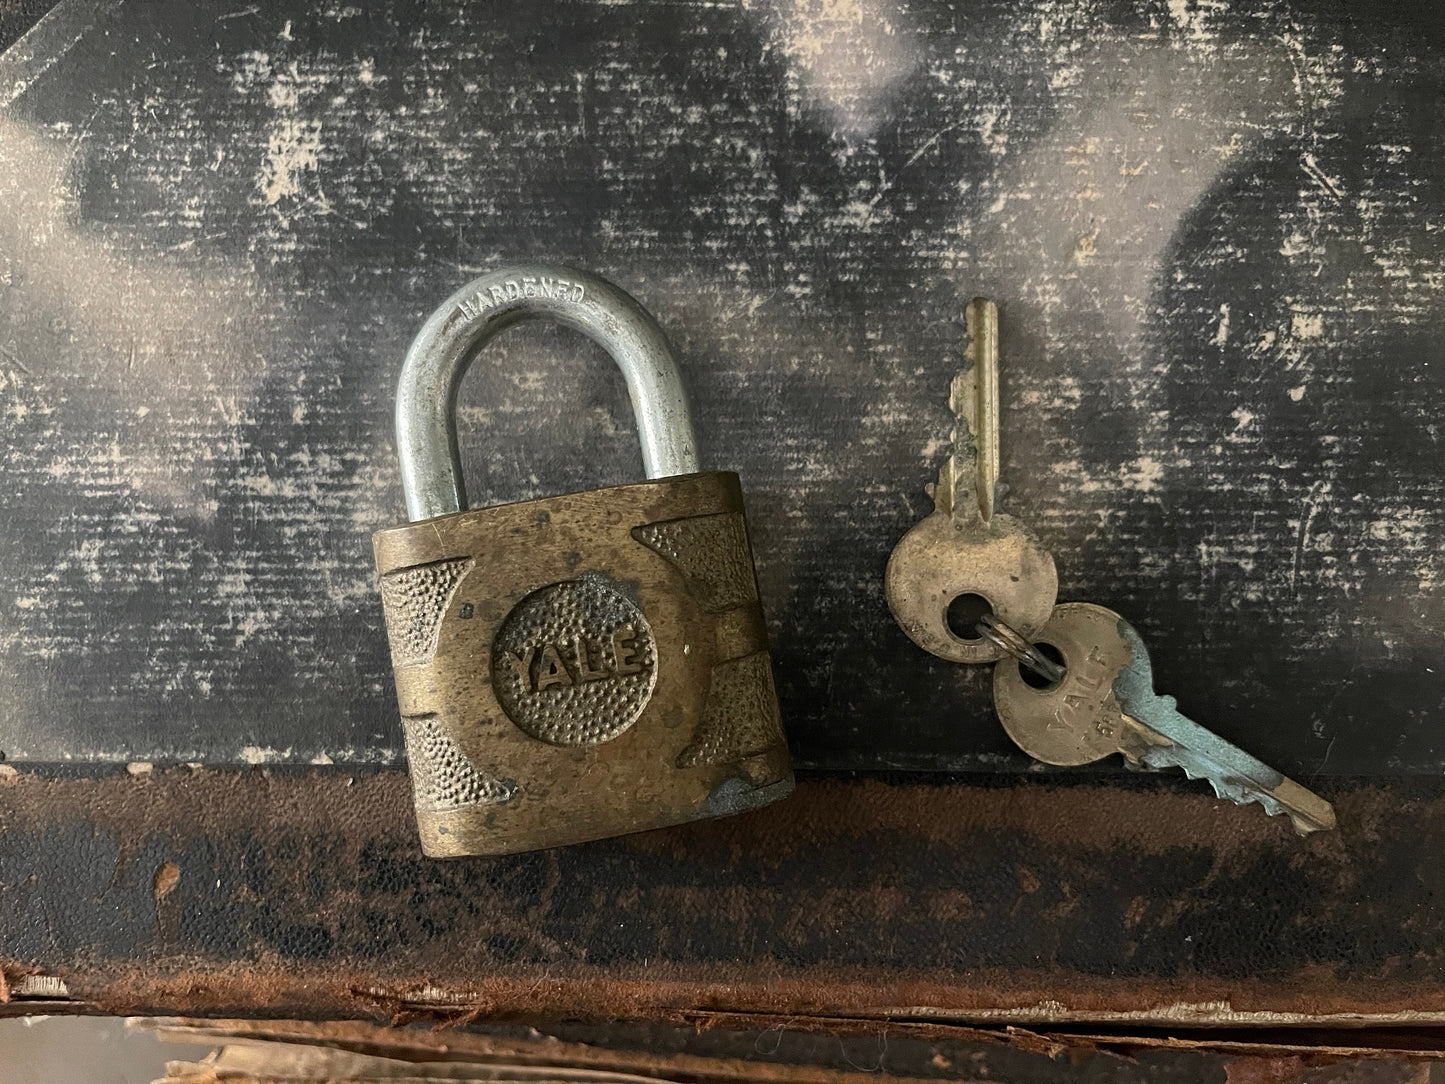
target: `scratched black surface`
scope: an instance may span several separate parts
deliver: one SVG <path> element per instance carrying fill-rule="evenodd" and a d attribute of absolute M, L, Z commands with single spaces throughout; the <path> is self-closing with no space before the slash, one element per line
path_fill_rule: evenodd
<path fill-rule="evenodd" d="M 405 345 L 427 311 L 467 277 L 520 257 L 574 261 L 613 278 L 651 307 L 673 340 L 695 398 L 706 464 L 743 474 L 786 720 L 802 766 L 1025 770 L 988 709 L 985 674 L 924 657 L 896 629 L 882 601 L 881 571 L 892 544 L 929 507 L 923 491 L 946 451 L 948 381 L 961 359 L 963 304 L 977 292 L 1003 303 L 1005 508 L 1032 524 L 1058 557 L 1062 597 L 1110 604 L 1145 631 L 1161 681 L 1195 717 L 1305 782 L 1317 775 L 1438 775 L 1445 766 L 1445 566 L 1439 474 L 1445 343 L 1445 54 L 1436 16 L 1372 4 L 1213 6 L 1044 0 L 976 4 L 560 2 L 541 5 L 122 4 L 100 14 L 62 5 L 67 50 L 0 97 L 0 471 L 0 748 L 13 761 L 391 762 L 401 751 L 367 536 L 402 517 L 390 435 L 391 386 Z M 602 354 L 569 334 L 524 328 L 495 346 L 467 380 L 461 420 L 473 499 L 497 503 L 625 480 L 641 469 L 623 389 Z"/>

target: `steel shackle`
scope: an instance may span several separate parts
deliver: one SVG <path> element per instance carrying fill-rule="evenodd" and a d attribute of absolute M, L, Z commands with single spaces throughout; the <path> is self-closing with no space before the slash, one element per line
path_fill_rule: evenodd
<path fill-rule="evenodd" d="M 396 441 L 408 518 L 414 522 L 467 509 L 454 412 L 461 382 L 472 361 L 491 338 L 514 323 L 549 319 L 579 330 L 605 348 L 622 371 L 633 408 L 648 479 L 696 473 L 699 468 L 694 431 L 683 385 L 664 334 L 653 317 L 629 294 L 598 276 L 564 266 L 520 263 L 479 277 L 454 293 L 426 321 L 409 347 L 398 384 L 395 409 Z"/>

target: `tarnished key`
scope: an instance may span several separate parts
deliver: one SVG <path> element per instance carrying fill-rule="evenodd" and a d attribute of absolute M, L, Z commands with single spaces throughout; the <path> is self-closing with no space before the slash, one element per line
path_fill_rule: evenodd
<path fill-rule="evenodd" d="M 1056 601 L 1057 577 L 1054 561 L 1028 528 L 1009 516 L 995 513 L 999 460 L 998 317 L 995 303 L 978 297 L 967 308 L 970 366 L 951 381 L 950 404 L 956 415 L 952 451 L 930 492 L 936 508 L 903 537 L 891 554 L 885 575 L 885 595 L 895 619 L 916 644 L 940 658 L 967 663 L 986 663 L 1002 658 L 1002 650 L 978 634 L 975 625 L 982 614 L 991 612 L 1027 637 L 1046 621 Z"/>
<path fill-rule="evenodd" d="M 1173 698 L 1155 693 L 1148 653 L 1136 630 L 1117 614 L 1101 606 L 1081 602 L 1057 605 L 1047 623 L 1031 637 L 1036 643 L 1049 645 L 1061 655 L 1065 671 L 1061 680 L 1042 688 L 1029 684 L 1012 658 L 997 665 L 994 675 L 994 700 L 998 715 L 1010 737 L 1031 757 L 1053 765 L 1080 765 L 1120 752 L 1134 765 L 1157 769 L 1179 767 L 1192 779 L 1207 778 L 1218 796 L 1240 804 L 1257 801 L 1271 814 L 1287 814 L 1300 834 L 1335 827 L 1336 819 L 1331 804 L 1178 712 Z"/>

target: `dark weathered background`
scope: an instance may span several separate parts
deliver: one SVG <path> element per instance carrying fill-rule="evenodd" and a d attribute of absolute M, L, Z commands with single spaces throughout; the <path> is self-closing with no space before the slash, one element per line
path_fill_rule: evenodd
<path fill-rule="evenodd" d="M 61 8 L 50 52 L 0 82 L 0 472 L 0 747 L 11 760 L 396 763 L 402 753 L 367 536 L 402 517 L 388 418 L 398 360 L 423 315 L 466 277 L 519 257 L 573 261 L 613 277 L 650 306 L 672 337 L 693 390 L 707 463 L 743 474 L 789 734 L 804 767 L 1026 768 L 991 716 L 984 671 L 934 661 L 907 642 L 883 605 L 880 574 L 892 544 L 928 507 L 923 490 L 946 451 L 948 381 L 961 359 L 963 304 L 982 291 L 1004 304 L 1006 508 L 1033 524 L 1058 557 L 1062 597 L 1111 604 L 1147 633 L 1161 679 L 1189 712 L 1295 776 L 1441 774 L 1445 587 L 1440 418 L 1445 402 L 1445 51 L 1435 15 L 1405 5 L 1036 0 L 899 5 L 885 0 L 364 5 L 176 1 Z M 461 414 L 472 492 L 486 503 L 623 481 L 641 469 L 621 383 L 600 353 L 570 334 L 531 329 L 509 335 L 469 377 Z"/>
<path fill-rule="evenodd" d="M 946 1029 L 959 1021 L 1094 1028 L 1436 1026 L 1445 1020 L 1443 706 L 1445 615 L 1440 419 L 1445 400 L 1445 33 L 1417 5 L 1005 0 L 965 4 L 803 0 L 744 3 L 157 3 L 62 6 L 0 62 L 0 748 L 0 1012 L 74 1009 L 550 1020 L 617 1016 L 707 1025 Z M 428 862 L 416 846 L 367 535 L 401 516 L 389 431 L 392 381 L 407 341 L 432 305 L 468 276 L 519 256 L 573 261 L 615 278 L 652 308 L 673 338 L 696 396 L 708 463 L 743 473 L 789 731 L 804 766 L 1001 770 L 996 775 L 806 779 L 788 802 L 746 817 L 496 861 Z M 990 714 L 983 672 L 936 662 L 908 643 L 882 604 L 881 569 L 947 449 L 946 386 L 961 357 L 963 304 L 977 292 L 1004 302 L 1006 507 L 1035 525 L 1059 559 L 1063 597 L 1113 604 L 1146 631 L 1161 679 L 1192 714 L 1337 801 L 1341 830 L 1298 841 L 1283 821 L 1214 801 L 1199 784 L 1121 774 L 1031 779 Z M 468 378 L 461 418 L 473 494 L 495 502 L 627 479 L 640 470 L 624 394 L 605 358 L 569 333 L 511 332 Z"/>

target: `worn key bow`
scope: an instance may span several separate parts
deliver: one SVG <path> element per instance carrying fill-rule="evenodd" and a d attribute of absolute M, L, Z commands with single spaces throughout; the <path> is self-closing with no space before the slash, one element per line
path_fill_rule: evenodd
<path fill-rule="evenodd" d="M 1048 622 L 1032 639 L 1051 646 L 1063 657 L 1063 679 L 1040 689 L 1027 683 L 1012 658 L 997 665 L 994 674 L 995 708 L 1008 734 L 1029 756 L 1049 764 L 1067 766 L 1090 763 L 1120 752 L 1134 765 L 1157 769 L 1179 767 L 1192 779 L 1207 778 L 1218 796 L 1240 804 L 1259 802 L 1271 815 L 1287 814 L 1300 834 L 1336 827 L 1334 808 L 1324 799 L 1179 713 L 1173 698 L 1156 693 L 1148 654 L 1138 632 L 1114 611 L 1091 603 L 1069 603 L 1056 606 Z"/>

